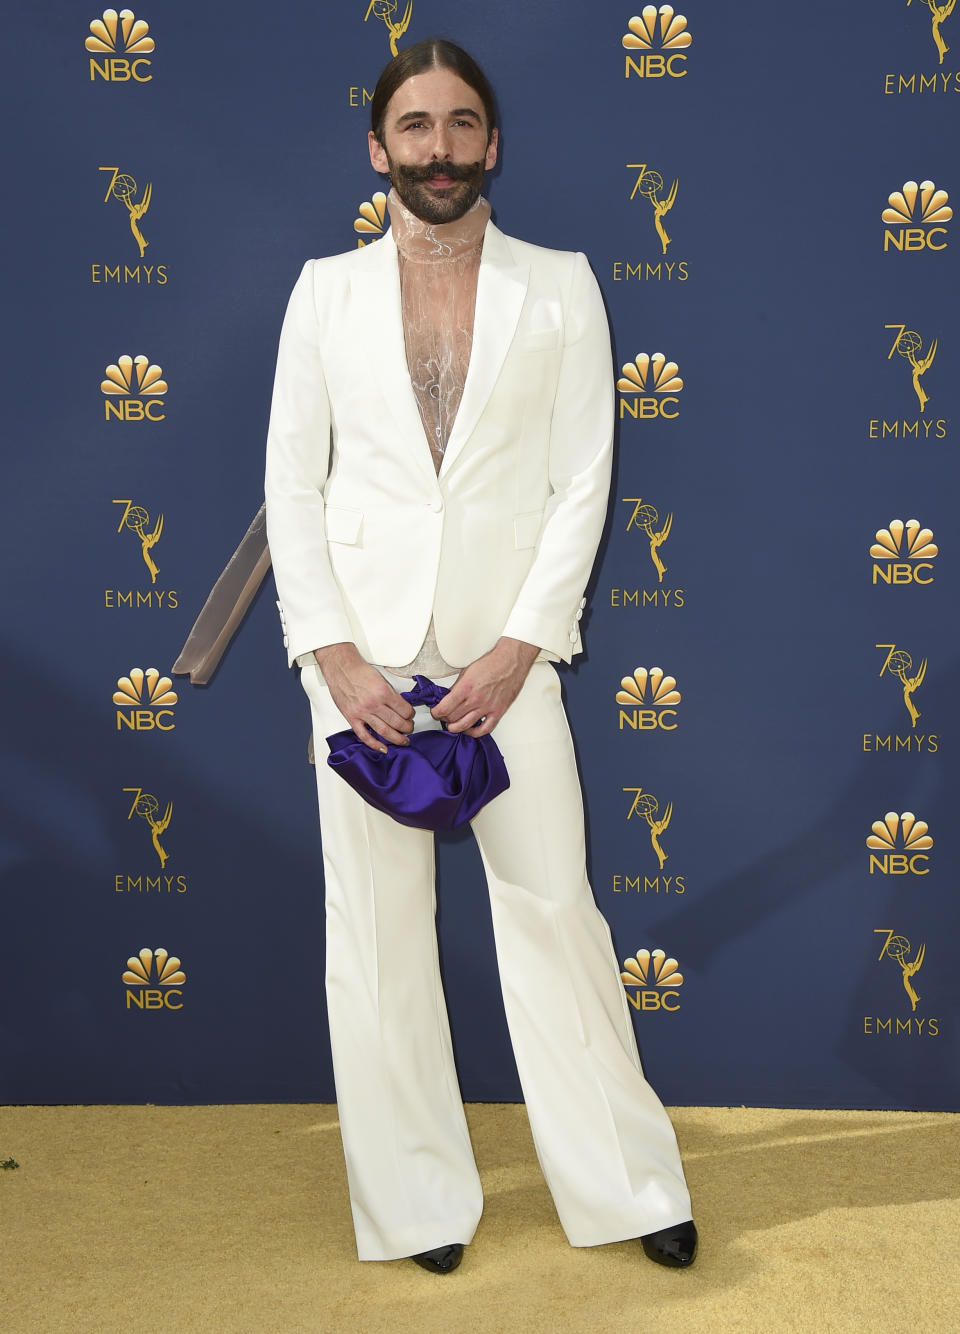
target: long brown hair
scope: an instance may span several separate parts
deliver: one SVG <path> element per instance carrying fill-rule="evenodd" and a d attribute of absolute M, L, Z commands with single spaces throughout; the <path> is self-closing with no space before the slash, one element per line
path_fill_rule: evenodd
<path fill-rule="evenodd" d="M 428 38 L 407 47 L 391 60 L 381 73 L 371 100 L 371 128 L 376 139 L 383 145 L 384 123 L 387 106 L 396 90 L 411 77 L 435 68 L 450 69 L 478 94 L 482 102 L 487 124 L 488 142 L 497 121 L 495 97 L 490 83 L 474 59 L 458 45 L 443 38 Z"/>

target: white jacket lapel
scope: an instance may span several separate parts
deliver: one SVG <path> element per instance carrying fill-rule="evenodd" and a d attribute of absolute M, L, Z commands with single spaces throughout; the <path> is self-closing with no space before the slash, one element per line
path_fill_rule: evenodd
<path fill-rule="evenodd" d="M 395 241 L 389 231 L 370 246 L 369 262 L 351 275 L 351 294 L 356 305 L 359 326 L 364 332 L 364 365 L 378 385 L 396 424 L 398 437 L 420 467 L 425 469 L 431 481 L 435 481 L 435 471 L 407 366 L 402 320 L 398 261 Z"/>
<path fill-rule="evenodd" d="M 515 264 L 505 236 L 490 222 L 486 230 L 479 270 L 471 356 L 462 398 L 444 455 L 441 476 L 448 470 L 472 433 L 489 399 L 515 333 L 528 285 L 529 265 Z"/>

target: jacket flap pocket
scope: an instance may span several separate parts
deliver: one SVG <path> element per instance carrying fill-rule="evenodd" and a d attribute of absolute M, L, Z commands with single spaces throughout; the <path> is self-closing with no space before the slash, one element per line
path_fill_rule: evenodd
<path fill-rule="evenodd" d="M 522 353 L 556 349 L 561 345 L 561 331 L 559 327 L 550 327 L 517 334 L 513 344 L 513 351 Z"/>
<path fill-rule="evenodd" d="M 514 526 L 515 546 L 518 550 L 535 546 L 539 534 L 543 516 L 543 510 L 514 516 Z"/>
<path fill-rule="evenodd" d="M 329 505 L 325 506 L 325 527 L 328 541 L 352 545 L 360 543 L 363 516 L 363 512 L 358 510 Z"/>

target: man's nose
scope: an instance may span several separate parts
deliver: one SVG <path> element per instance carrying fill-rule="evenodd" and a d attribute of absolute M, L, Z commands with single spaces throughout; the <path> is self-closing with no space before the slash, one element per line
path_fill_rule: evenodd
<path fill-rule="evenodd" d="M 430 140 L 431 159 L 441 161 L 451 158 L 452 154 L 452 146 L 449 132 L 446 126 L 437 126 L 434 130 Z"/>

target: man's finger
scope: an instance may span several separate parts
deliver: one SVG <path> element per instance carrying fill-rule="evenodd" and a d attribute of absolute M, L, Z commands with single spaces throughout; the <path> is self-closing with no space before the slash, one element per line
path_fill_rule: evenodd
<path fill-rule="evenodd" d="M 380 740 L 372 735 L 364 723 L 359 721 L 353 725 L 353 732 L 363 744 L 372 750 L 379 753 L 386 753 L 387 749 L 386 745 Z"/>
<path fill-rule="evenodd" d="M 466 735 L 477 738 L 487 735 L 493 731 L 499 719 L 498 715 L 489 714 L 485 717 L 480 719 L 476 725 L 470 728 L 466 729 Z"/>
<path fill-rule="evenodd" d="M 456 720 L 449 724 L 447 730 L 453 733 L 469 732 L 490 719 L 493 715 L 485 715 L 475 708 L 466 711 Z"/>

